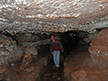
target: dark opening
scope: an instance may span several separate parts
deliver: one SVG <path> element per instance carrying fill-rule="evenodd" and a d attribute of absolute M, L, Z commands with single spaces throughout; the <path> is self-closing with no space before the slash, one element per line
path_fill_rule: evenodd
<path fill-rule="evenodd" d="M 56 36 L 57 40 L 59 40 L 62 44 L 64 48 L 64 52 L 62 54 L 61 52 L 60 61 L 60 66 L 59 70 L 57 67 L 56 69 L 54 63 L 53 58 L 53 57 L 54 56 L 50 55 L 51 56 L 51 60 L 50 58 L 47 66 L 47 67 L 45 65 L 45 68 L 48 68 L 46 70 L 42 76 L 41 81 L 64 81 L 64 70 L 63 72 L 64 68 L 64 64 L 65 58 L 69 55 L 71 51 L 75 49 L 75 48 L 79 43 L 79 41 L 83 39 L 84 38 L 82 38 L 78 36 L 78 32 L 74 31 L 67 31 L 69 32 L 59 33 L 54 33 Z M 46 34 L 42 34 L 38 33 L 39 34 L 30 33 L 34 38 L 31 37 L 31 39 L 27 36 L 25 35 L 29 33 L 23 33 L 25 34 L 21 33 L 17 33 L 17 34 L 12 36 L 11 34 L 4 30 L 0 32 L 2 34 L 8 37 L 10 37 L 14 40 L 16 41 L 17 45 L 20 45 L 21 43 L 28 42 L 35 42 L 43 40 L 50 38 L 50 36 Z M 48 53 L 49 52 L 50 54 L 49 45 L 47 44 L 44 45 L 40 44 L 42 45 L 38 44 L 41 46 L 37 46 L 38 50 L 39 53 L 41 57 L 45 57 Z M 34 57 L 34 62 L 35 64 L 36 60 Z M 23 38 L 24 37 L 26 38 Z M 47 75 L 49 76 L 46 76 Z"/>
<path fill-rule="evenodd" d="M 74 50 L 74 46 L 75 47 L 80 43 L 78 42 L 84 38 L 79 37 L 77 33 L 78 32 L 72 31 L 70 31 L 68 32 L 63 33 L 64 36 L 62 38 L 63 40 L 62 41 L 64 48 L 64 49 L 67 53 L 68 55 L 69 53 L 73 48 Z"/>
<path fill-rule="evenodd" d="M 56 33 L 56 37 L 57 35 L 60 42 L 61 42 L 64 48 L 64 52 L 62 53 L 61 51 L 60 62 L 60 68 L 56 68 L 54 64 L 53 57 L 52 55 L 52 61 L 51 59 L 48 65 L 47 71 L 45 73 L 42 78 L 42 81 L 64 81 L 64 64 L 65 58 L 69 55 L 71 51 L 75 49 L 75 47 L 80 43 L 78 42 L 84 38 L 79 37 L 77 33 L 78 32 L 72 31 L 68 31 L 70 32 L 60 33 Z"/>

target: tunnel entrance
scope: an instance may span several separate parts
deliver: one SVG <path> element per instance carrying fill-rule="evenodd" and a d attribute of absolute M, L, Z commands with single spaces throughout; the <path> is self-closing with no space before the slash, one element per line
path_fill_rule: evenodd
<path fill-rule="evenodd" d="M 47 69 L 42 77 L 42 80 L 40 81 L 64 81 L 64 63 L 65 59 L 70 53 L 71 52 L 76 48 L 76 46 L 80 45 L 79 44 L 79 41 L 83 39 L 84 38 L 79 37 L 77 33 L 78 32 L 72 31 L 68 31 L 70 32 L 60 33 L 59 34 L 57 33 L 54 35 L 59 36 L 57 37 L 61 39 L 59 41 L 62 43 L 64 50 L 63 54 L 61 51 L 60 60 L 60 67 L 58 68 L 56 68 L 53 60 L 53 56 L 51 54 L 52 59 L 52 61 L 51 59 L 48 65 Z"/>
<path fill-rule="evenodd" d="M 4 35 L 8 38 L 8 37 L 12 38 L 15 42 L 16 40 L 17 46 L 21 49 L 23 54 L 22 55 L 28 54 L 28 57 L 31 58 L 31 57 L 33 58 L 31 62 L 29 58 L 28 60 L 21 58 L 23 59 L 19 59 L 16 63 L 15 61 L 15 64 L 10 64 L 9 70 L 10 69 L 14 69 L 12 68 L 14 67 L 10 65 L 15 65 L 16 65 L 15 70 L 16 72 L 16 69 L 19 69 L 18 73 L 19 72 L 21 73 L 26 70 L 26 68 L 30 67 L 30 69 L 34 74 L 38 72 L 40 72 L 36 75 L 38 76 L 33 75 L 37 78 L 36 81 L 64 81 L 64 62 L 67 57 L 70 53 L 71 52 L 76 49 L 76 48 L 80 43 L 81 40 L 83 40 L 83 37 L 78 35 L 80 34 L 76 31 L 70 31 L 62 33 L 52 33 L 55 34 L 56 38 L 56 40 L 58 40 L 62 43 L 64 50 L 64 51 L 65 52 L 61 53 L 60 58 L 60 68 L 56 68 L 53 61 L 53 57 L 50 53 L 49 47 L 50 35 L 52 32 L 33 33 L 28 32 L 18 33 L 14 35 L 9 34 L 7 31 L 4 31 L 0 33 Z M 24 68 L 22 69 L 20 69 L 21 62 L 23 62 L 23 61 L 29 65 L 24 65 L 24 62 L 23 64 Z M 14 72 L 13 70 L 12 71 L 10 74 L 12 76 Z M 31 70 L 31 66 L 33 68 L 35 68 L 34 71 Z M 22 77 L 18 74 L 19 75 L 15 74 L 18 78 L 18 76 Z M 13 78 L 14 80 L 14 77 L 11 77 L 11 79 Z M 34 67 L 37 66 L 38 68 Z M 30 74 L 29 72 L 28 76 Z M 6 80 L 6 79 L 7 78 L 3 79 Z M 39 54 L 36 54 L 37 53 Z"/>
<path fill-rule="evenodd" d="M 65 32 L 63 35 L 65 36 L 61 37 L 64 39 L 62 40 L 61 40 L 63 44 L 64 48 L 64 49 L 67 53 L 67 56 L 71 50 L 75 48 L 73 47 L 75 47 L 80 43 L 78 42 L 84 38 L 80 37 L 79 37 L 77 32 L 73 31 L 67 31 L 69 32 Z"/>

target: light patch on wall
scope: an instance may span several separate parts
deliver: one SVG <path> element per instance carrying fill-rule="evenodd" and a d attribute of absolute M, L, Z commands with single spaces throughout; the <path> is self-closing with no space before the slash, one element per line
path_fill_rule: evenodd
<path fill-rule="evenodd" d="M 81 12 L 77 13 L 76 13 L 72 15 L 72 16 L 76 18 L 81 15 Z"/>
<path fill-rule="evenodd" d="M 16 0 L 17 5 L 18 4 L 22 4 L 20 3 L 24 4 L 27 4 L 27 1 L 25 0 Z"/>
<path fill-rule="evenodd" d="M 79 4 L 77 3 L 81 0 L 76 0 L 72 1 L 73 3 L 73 5 Z"/>
<path fill-rule="evenodd" d="M 6 19 L 0 18 L 0 20 L 4 21 L 8 21 Z"/>
<path fill-rule="evenodd" d="M 27 0 L 16 0 L 16 2 L 25 2 Z"/>
<path fill-rule="evenodd" d="M 12 5 L 8 4 L 4 5 L 0 5 L 0 9 L 10 7 L 12 7 Z"/>

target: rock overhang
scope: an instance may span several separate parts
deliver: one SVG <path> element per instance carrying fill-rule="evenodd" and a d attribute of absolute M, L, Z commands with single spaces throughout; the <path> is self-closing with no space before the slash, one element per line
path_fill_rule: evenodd
<path fill-rule="evenodd" d="M 68 0 L 30 0 L 1 0 L 0 3 L 0 30 L 7 30 L 9 33 L 14 34 L 18 32 L 26 31 L 33 32 L 45 31 L 50 32 L 64 32 L 76 30 L 81 30 L 85 31 L 90 32 L 93 30 L 101 28 L 108 27 L 108 1 L 106 0 Z"/>

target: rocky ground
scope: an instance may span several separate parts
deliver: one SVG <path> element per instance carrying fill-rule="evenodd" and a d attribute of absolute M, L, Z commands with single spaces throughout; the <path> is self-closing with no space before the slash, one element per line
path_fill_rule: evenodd
<path fill-rule="evenodd" d="M 77 39 L 73 41 L 69 39 L 71 41 L 63 42 L 62 41 L 64 48 L 64 53 L 61 53 L 61 57 L 60 59 L 61 63 L 61 67 L 57 69 L 58 68 L 55 68 L 53 61 L 52 56 L 49 52 L 49 45 L 43 45 L 38 47 L 39 50 L 37 51 L 38 50 L 33 48 L 36 46 L 32 47 L 26 47 L 28 48 L 24 50 L 24 54 L 25 53 L 19 63 L 14 62 L 10 62 L 8 67 L 7 67 L 1 62 L 7 63 L 8 60 L 5 59 L 7 59 L 11 60 L 13 54 L 15 55 L 17 56 L 19 54 L 14 54 L 18 49 L 17 49 L 17 46 L 12 39 L 6 37 L 2 35 L 0 35 L 1 37 L 0 41 L 1 55 L 3 56 L 1 56 L 0 60 L 3 60 L 1 61 L 0 72 L 0 81 L 108 81 L 108 76 L 107 78 L 108 72 L 108 60 L 107 62 L 108 54 L 107 48 L 108 44 L 107 40 L 108 38 L 108 29 L 104 29 L 106 30 L 102 30 L 97 36 L 90 44 L 91 45 L 86 45 L 86 42 L 83 43 L 83 42 L 79 44 L 77 41 L 75 45 L 75 42 Z M 15 49 L 11 51 L 9 46 L 12 46 L 10 47 L 15 48 L 16 46 L 16 49 Z M 10 56 L 11 57 L 7 58 L 9 54 Z M 4 56 L 2 55 L 7 54 L 8 55 Z M 6 58 L 2 58 L 2 57 L 4 57 Z M 8 51 L 5 50 L 7 49 Z M 13 52 L 14 50 L 15 52 Z M 10 41 L 12 42 L 9 42 Z M 39 49 L 40 48 L 42 49 Z"/>
<path fill-rule="evenodd" d="M 58 69 L 54 67 L 54 63 L 52 61 L 49 65 L 47 69 L 47 70 L 43 76 L 41 81 L 107 81 L 108 79 L 106 76 L 107 76 L 107 70 L 103 69 L 96 65 L 95 64 L 93 61 L 93 59 L 91 57 L 89 52 L 88 51 L 88 46 L 90 45 L 86 45 L 82 46 L 78 46 L 74 49 L 71 49 L 70 55 L 68 56 L 67 57 L 64 62 L 64 64 L 62 61 L 61 65 L 62 66 Z"/>
<path fill-rule="evenodd" d="M 49 61 L 48 67 L 46 69 L 42 70 L 42 67 L 41 70 L 45 72 L 43 73 L 45 74 L 42 74 L 40 78 L 42 79 L 40 80 L 35 80 L 38 81 L 107 81 L 108 79 L 106 76 L 107 75 L 105 71 L 104 69 L 104 71 L 100 69 L 100 68 L 95 65 L 91 57 L 90 58 L 90 53 L 88 53 L 88 46 L 77 46 L 77 47 L 73 49 L 73 47 L 71 50 L 69 56 L 67 56 L 64 62 L 62 56 L 61 59 L 61 67 L 59 68 L 57 68 L 54 66 L 53 59 Z M 24 76 L 27 76 L 28 75 L 27 72 L 22 72 L 21 70 L 15 71 L 14 67 L 12 70 L 12 67 L 10 71 L 11 73 L 7 76 L 12 78 L 11 79 L 11 80 L 0 80 L 3 81 L 11 81 L 13 79 L 15 79 L 13 80 L 16 81 L 18 80 L 15 80 L 16 79 L 21 78 L 18 81 L 25 81 L 29 80 L 31 78 L 25 77 L 28 79 L 22 80 L 25 79 L 20 77 L 22 77 L 21 73 L 23 73 Z M 31 71 L 32 68 L 30 68 L 26 71 Z M 41 54 L 45 52 L 44 50 L 42 53 L 41 51 Z M 29 72 L 29 76 L 31 73 L 33 72 Z M 34 64 L 36 61 L 37 60 L 34 60 Z M 35 70 L 37 71 L 36 73 L 40 70 Z M 63 54 L 67 54 L 65 53 L 67 52 L 63 53 Z M 13 77 L 13 73 L 15 76 Z M 49 57 L 52 58 L 52 56 Z M 34 77 L 36 76 L 37 77 L 35 74 Z M 39 59 L 38 60 L 39 62 Z"/>
<path fill-rule="evenodd" d="M 0 72 L 4 71 L 3 72 L 5 73 L 1 73 L 0 78 L 1 80 L 0 81 L 36 81 L 34 80 L 38 81 L 42 81 L 40 79 L 46 70 L 48 62 L 49 62 L 50 58 L 50 54 L 48 53 L 48 49 L 44 49 L 44 51 L 40 52 L 39 50 L 39 55 L 30 55 L 24 54 L 24 56 L 22 56 L 22 58 L 15 62 L 11 63 L 9 67 L 0 68 Z"/>
<path fill-rule="evenodd" d="M 53 57 L 52 60 L 49 62 L 49 65 L 48 65 L 46 72 L 44 74 L 41 81 L 64 81 L 64 62 L 67 56 L 69 55 L 69 53 L 73 52 L 74 49 L 74 47 L 70 47 L 70 49 L 68 49 L 64 47 L 65 48 L 65 52 L 64 53 L 61 53 L 61 57 L 60 57 L 60 60 L 61 62 L 60 62 L 60 67 L 59 68 L 57 68 L 54 66 Z M 76 59 L 76 58 L 72 58 L 72 59 Z M 75 52 L 74 52 L 76 54 Z M 70 50 L 71 50 L 71 51 Z M 69 51 L 70 51 L 70 52 Z M 80 52 L 80 51 L 79 52 Z"/>
<path fill-rule="evenodd" d="M 49 64 L 49 65 L 45 73 L 42 78 L 42 81 L 64 81 L 64 77 L 63 68 L 64 70 L 63 62 L 61 63 L 61 67 L 57 68 L 55 67 L 53 62 L 52 60 Z"/>
<path fill-rule="evenodd" d="M 93 59 L 90 55 L 91 55 L 88 51 L 88 46 L 76 46 L 78 47 L 74 49 L 76 50 L 71 51 L 70 55 L 65 59 L 64 66 L 64 81 L 108 81 L 107 74 L 108 76 L 108 72 L 107 68 L 102 68 L 98 66 L 100 65 L 96 64 L 95 63 Z"/>

